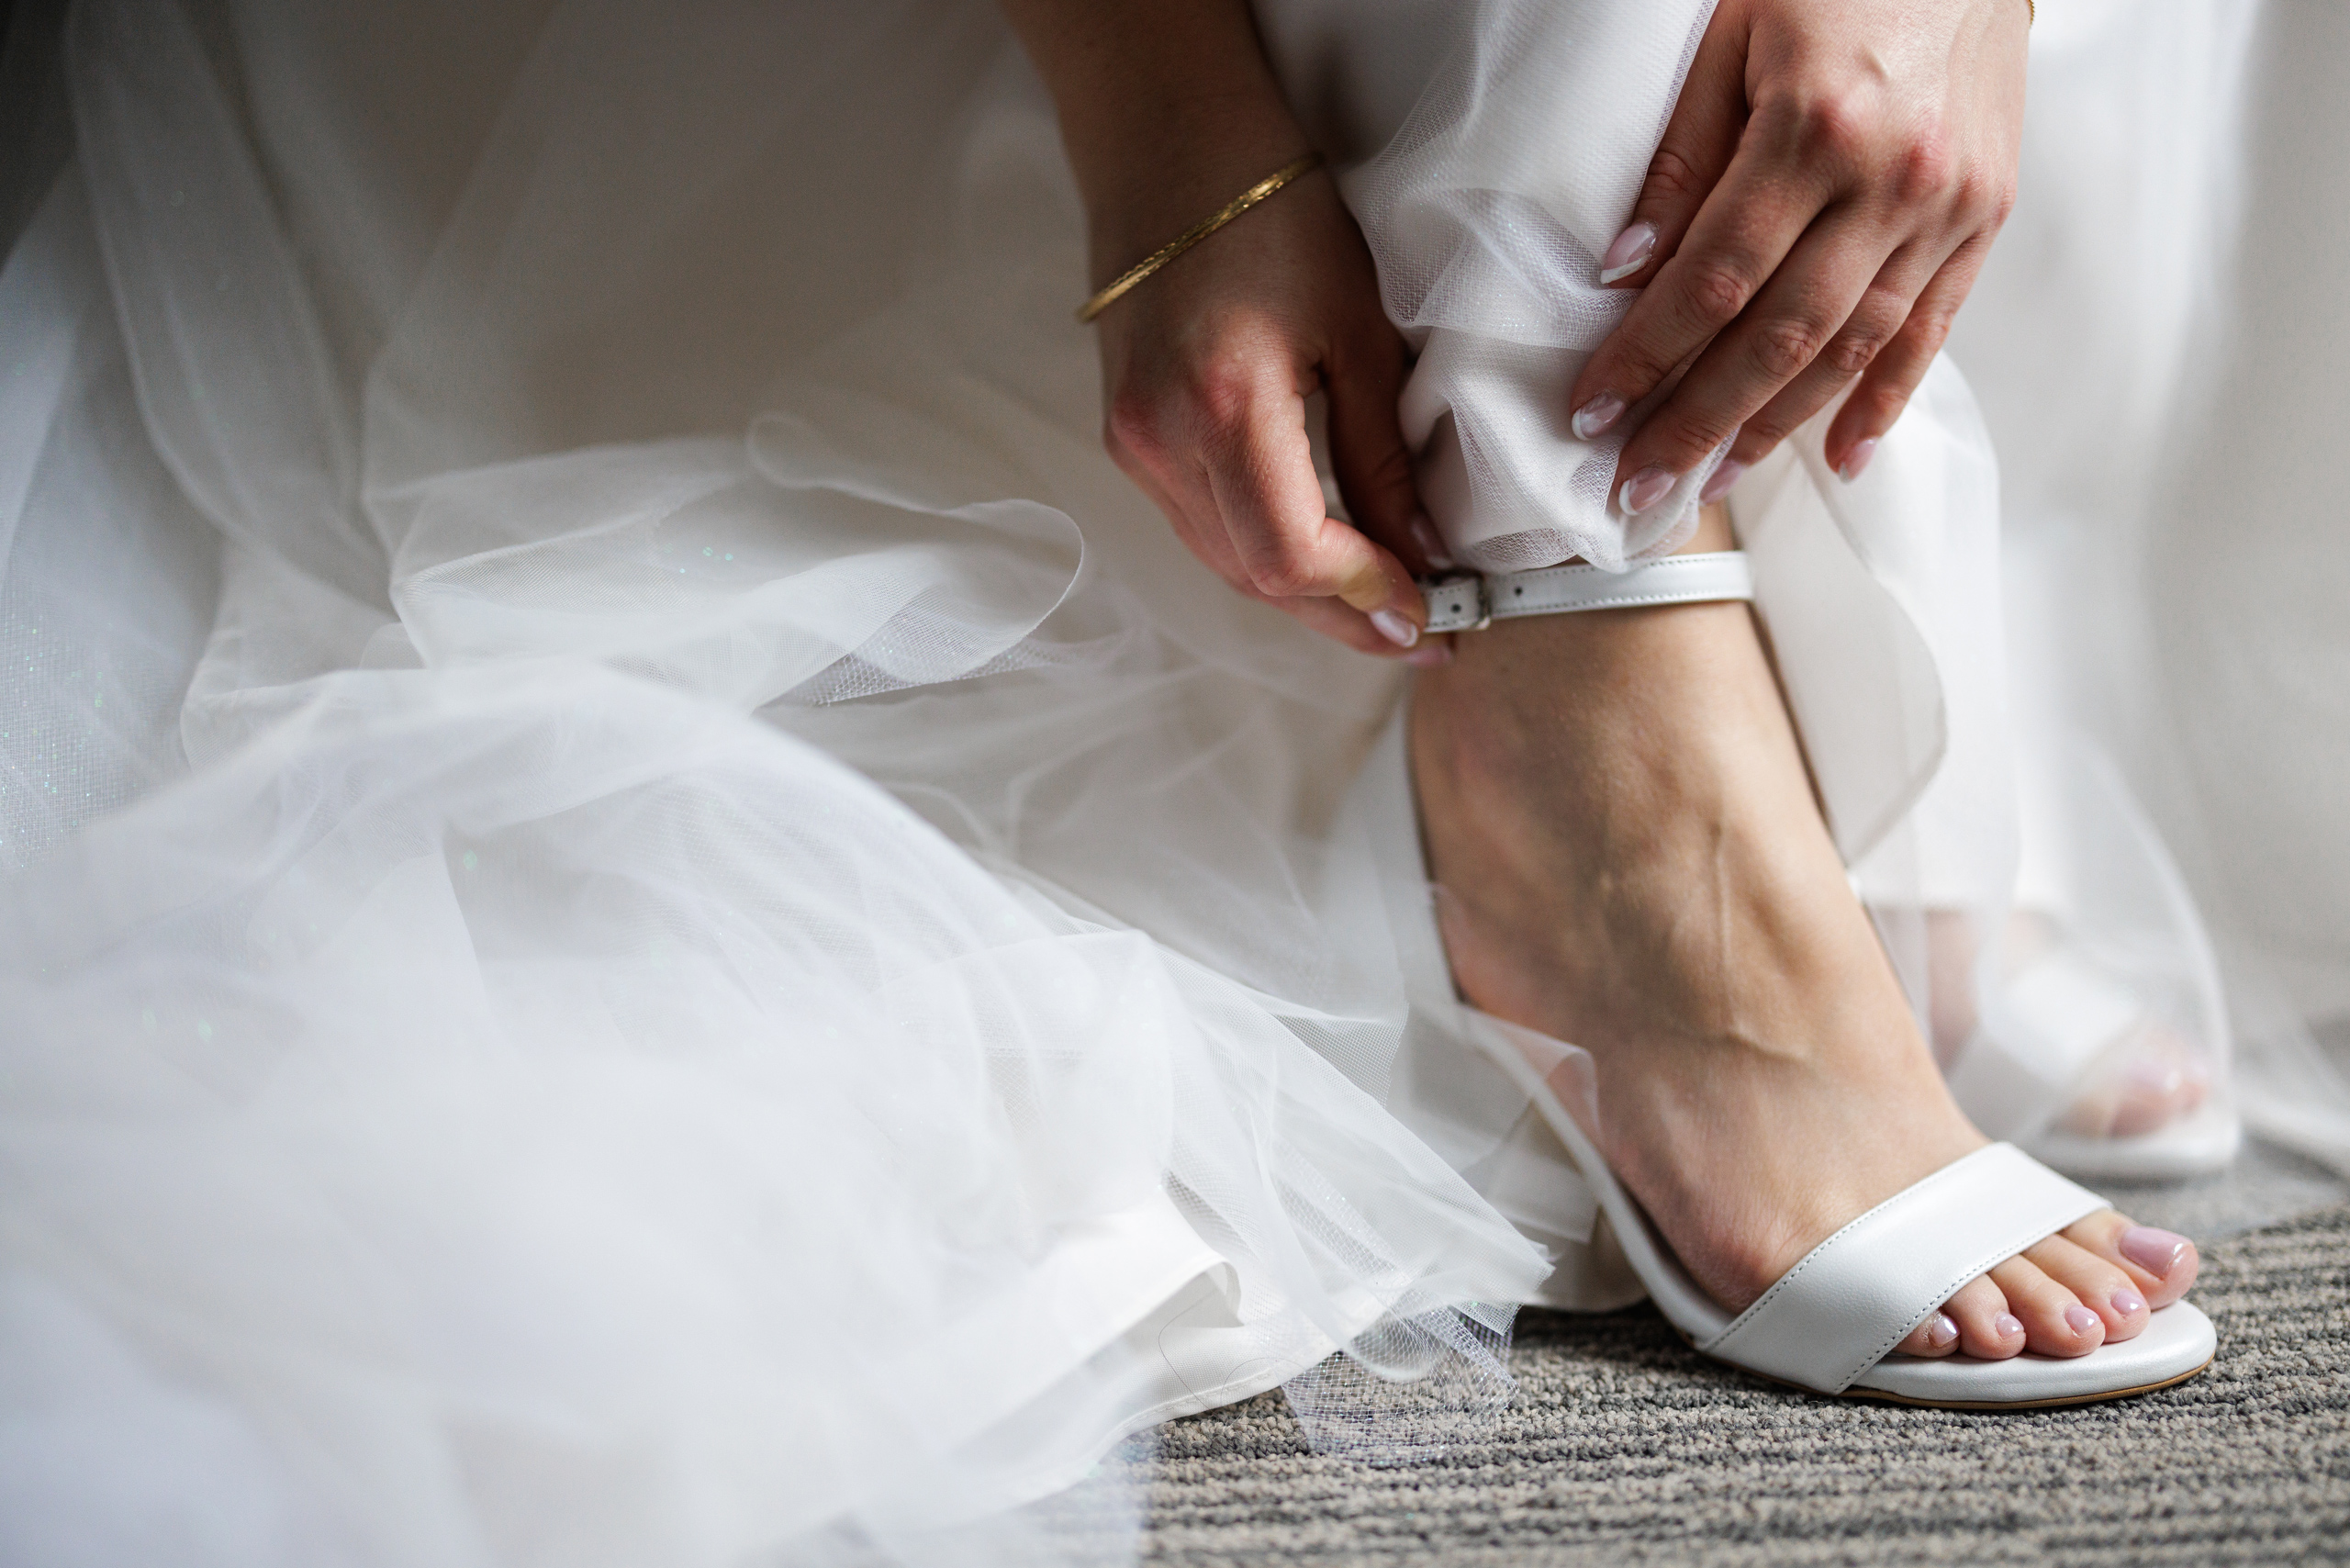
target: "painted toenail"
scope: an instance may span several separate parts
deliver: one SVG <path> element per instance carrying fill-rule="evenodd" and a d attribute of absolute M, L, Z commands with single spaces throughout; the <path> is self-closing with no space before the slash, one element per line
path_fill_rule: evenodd
<path fill-rule="evenodd" d="M 2002 1313 L 1994 1318 L 1992 1328 L 1995 1337 L 2002 1340 L 2020 1336 L 2024 1331 L 2023 1326 L 2019 1318 L 2011 1314 Z"/>
<path fill-rule="evenodd" d="M 2181 1092 L 2187 1085 L 2187 1076 L 2182 1065 L 2166 1061 L 2138 1061 L 2129 1064 L 2124 1075 L 2127 1085 L 2149 1098 L 2171 1098 Z"/>
<path fill-rule="evenodd" d="M 1926 1338 L 1928 1344 L 1937 1350 L 1948 1347 L 1956 1341 L 1960 1332 L 1957 1324 L 1945 1313 L 1937 1313 L 1928 1325 Z"/>
<path fill-rule="evenodd" d="M 2117 1245 L 2123 1257 L 2159 1278 L 2166 1279 L 2183 1259 L 2190 1244 L 2186 1238 L 2165 1230 L 2143 1226 L 2133 1226 L 2122 1233 Z"/>
<path fill-rule="evenodd" d="M 2101 1321 L 2094 1312 L 2085 1306 L 2076 1305 L 2064 1310 L 2064 1317 L 2067 1326 L 2077 1336 L 2087 1337 L 2098 1331 L 2101 1326 Z"/>
<path fill-rule="evenodd" d="M 2110 1299 L 2111 1307 L 2118 1315 L 2126 1317 L 2144 1310 L 2147 1305 L 2144 1299 L 2132 1288 L 2125 1286 L 2116 1290 Z"/>

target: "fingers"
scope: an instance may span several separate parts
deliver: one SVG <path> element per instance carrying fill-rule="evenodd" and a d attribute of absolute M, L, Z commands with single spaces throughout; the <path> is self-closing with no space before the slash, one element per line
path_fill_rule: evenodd
<path fill-rule="evenodd" d="M 1919 265 L 1914 249 L 1903 248 L 1890 257 L 1827 345 L 1803 371 L 1741 422 L 1729 459 L 1744 467 L 1759 461 L 1830 402 L 1878 358 L 1907 321 L 1921 287 L 1930 281 L 1935 265 Z"/>
<path fill-rule="evenodd" d="M 1705 200 L 1733 160 L 1744 120 L 1745 28 L 1733 24 L 1707 28 L 1628 222 L 1601 259 L 1600 282 L 1604 287 L 1641 287 L 1675 253 Z"/>
<path fill-rule="evenodd" d="M 1236 355 L 1184 395 L 1121 395 L 1113 400 L 1106 442 L 1121 465 L 1160 506 L 1192 551 L 1236 588 L 1299 616 L 1305 622 L 1361 651 L 1394 655 L 1418 646 L 1427 615 L 1423 596 L 1396 555 L 1355 528 L 1326 515 L 1304 430 L 1303 396 L 1283 363 L 1264 355 Z M 1365 460 L 1367 487 L 1384 482 L 1379 457 Z M 1356 447 L 1376 454 L 1376 444 L 1357 435 Z M 1371 503 L 1397 510 L 1393 498 Z"/>
<path fill-rule="evenodd" d="M 1836 171 L 1822 160 L 1791 159 L 1766 140 L 1750 136 L 1702 205 L 1676 254 L 1662 266 L 1626 318 L 1587 363 L 1569 395 L 1573 433 L 1587 441 L 1603 434 L 1739 316 L 1776 270 L 1833 193 Z"/>
<path fill-rule="evenodd" d="M 1878 440 L 1893 426 L 1947 339 L 1955 315 L 1980 270 L 1990 242 L 1990 235 L 1980 232 L 1957 247 L 1917 297 L 1900 329 L 1868 366 L 1831 424 L 1825 441 L 1827 461 L 1848 482 L 1863 471 Z"/>
<path fill-rule="evenodd" d="M 1203 453 L 1205 484 L 1250 588 L 1265 599 L 1335 598 L 1371 617 L 1374 624 L 1402 646 L 1415 642 L 1427 616 L 1417 588 L 1396 555 L 1354 527 L 1327 516 L 1308 449 L 1300 409 L 1292 426 L 1280 408 L 1253 407 L 1227 440 L 1210 446 Z M 1392 631 L 1397 616 L 1409 627 L 1409 636 Z"/>
<path fill-rule="evenodd" d="M 1635 498 L 1643 492 L 1640 476 L 1685 474 L 1740 431 L 1745 422 L 1809 375 L 1819 397 L 1815 408 L 1869 362 L 1902 324 L 1909 304 L 1900 283 L 1923 284 L 1930 271 L 1890 264 L 1885 230 L 1874 221 L 1830 214 L 1810 227 L 1751 304 L 1705 348 L 1688 372 L 1626 445 L 1617 468 Z M 1901 278 L 1904 270 L 1917 272 L 1914 281 Z"/>
<path fill-rule="evenodd" d="M 1416 575 L 1429 576 L 1454 566 L 1443 540 L 1421 507 L 1408 449 L 1399 425 L 1398 403 L 1405 374 L 1403 344 L 1393 333 L 1367 334 L 1365 346 L 1348 354 L 1332 354 L 1326 379 L 1332 465 L 1348 511 L 1358 529 L 1404 560 Z"/>

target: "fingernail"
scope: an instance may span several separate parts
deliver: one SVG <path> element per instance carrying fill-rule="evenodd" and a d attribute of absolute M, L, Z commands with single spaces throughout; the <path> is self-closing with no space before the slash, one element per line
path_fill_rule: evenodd
<path fill-rule="evenodd" d="M 2077 1336 L 2087 1337 L 2098 1332 L 2101 1327 L 2101 1321 L 2094 1312 L 2087 1307 L 2076 1304 L 2065 1309 L 2063 1316 L 2067 1326 Z"/>
<path fill-rule="evenodd" d="M 1701 503 L 1710 503 L 1718 499 L 1729 490 L 1750 465 L 1745 463 L 1734 460 L 1725 460 L 1717 468 L 1702 488 L 1699 497 Z"/>
<path fill-rule="evenodd" d="M 1409 532 L 1430 568 L 1436 570 L 1449 570 L 1456 564 L 1445 546 L 1443 539 L 1431 521 L 1425 514 L 1415 514 L 1409 524 Z"/>
<path fill-rule="evenodd" d="M 1626 406 L 1621 398 L 1611 393 L 1604 393 L 1592 398 L 1574 412 L 1571 420 L 1571 431 L 1578 440 L 1592 441 L 1614 426 L 1625 412 Z"/>
<path fill-rule="evenodd" d="M 1995 1317 L 1992 1327 L 1995 1337 L 2002 1340 L 2022 1335 L 2024 1330 L 2020 1320 L 2010 1313 L 2001 1313 Z"/>
<path fill-rule="evenodd" d="M 1630 225 L 1614 240 L 1602 260 L 1599 282 L 1604 286 L 1640 270 L 1653 252 L 1659 237 L 1653 226 L 1646 221 L 1639 221 Z"/>
<path fill-rule="evenodd" d="M 1853 443 L 1838 472 L 1839 477 L 1846 483 L 1854 481 L 1867 466 L 1878 445 L 1878 438 L 1868 438 Z"/>
<path fill-rule="evenodd" d="M 1416 668 L 1435 668 L 1449 664 L 1454 656 L 1449 639 L 1431 642 L 1402 656 L 1401 662 Z"/>
<path fill-rule="evenodd" d="M 1411 648 L 1419 641 L 1420 630 L 1408 619 L 1393 610 L 1383 609 L 1371 613 L 1369 618 L 1375 630 L 1383 637 L 1399 647 Z"/>
<path fill-rule="evenodd" d="M 1936 1349 L 1945 1348 L 1957 1340 L 1960 1331 L 1953 1319 L 1946 1313 L 1937 1313 L 1927 1327 L 1926 1337 L 1929 1345 Z"/>
<path fill-rule="evenodd" d="M 2167 1278 L 2183 1258 L 2190 1244 L 2187 1238 L 2175 1233 L 2151 1226 L 2132 1226 L 2119 1238 L 2118 1249 L 2125 1258 L 2158 1278 Z"/>
<path fill-rule="evenodd" d="M 1651 509 L 1662 500 L 1674 486 L 1677 476 L 1673 471 L 1661 466 L 1651 466 L 1643 470 L 1622 487 L 1619 498 L 1621 507 L 1626 513 L 1636 516 Z"/>
<path fill-rule="evenodd" d="M 2115 1290 L 2110 1299 L 2110 1304 L 2116 1314 L 2126 1317 L 2144 1310 L 2147 1305 L 2143 1297 L 2127 1285 Z"/>

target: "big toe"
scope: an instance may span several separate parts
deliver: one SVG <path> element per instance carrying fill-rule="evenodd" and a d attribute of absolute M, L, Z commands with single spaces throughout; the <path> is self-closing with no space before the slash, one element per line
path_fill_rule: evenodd
<path fill-rule="evenodd" d="M 2126 1047 L 2110 1055 L 2104 1070 L 2095 1072 L 2062 1118 L 2063 1129 L 2079 1136 L 2094 1137 L 2132 1137 L 2154 1132 L 2194 1113 L 2210 1095 L 2211 1075 L 2200 1054 L 2167 1028 L 2149 1027 L 2131 1038 Z"/>
<path fill-rule="evenodd" d="M 2199 1257 L 2191 1240 L 2174 1232 L 2138 1224 L 2111 1209 L 2106 1208 L 2077 1222 L 2062 1233 L 2065 1239 L 2119 1269 L 2137 1286 L 2151 1309 L 2158 1309 L 2182 1297 L 2194 1282 L 2199 1269 Z"/>

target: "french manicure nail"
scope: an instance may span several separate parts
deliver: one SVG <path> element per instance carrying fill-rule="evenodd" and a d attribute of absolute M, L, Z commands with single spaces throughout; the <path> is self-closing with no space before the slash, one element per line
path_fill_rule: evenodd
<path fill-rule="evenodd" d="M 2021 1336 L 2024 1332 L 2023 1326 L 2019 1318 L 2009 1313 L 2001 1313 L 1995 1317 L 1992 1327 L 1994 1335 L 2003 1340 Z"/>
<path fill-rule="evenodd" d="M 1415 514 L 1408 526 L 1413 540 L 1431 569 L 1441 571 L 1451 569 L 1455 564 L 1437 529 L 1425 514 Z"/>
<path fill-rule="evenodd" d="M 2133 1226 L 2122 1233 L 2117 1246 L 2124 1258 L 2159 1278 L 2166 1279 L 2182 1260 L 2190 1245 L 2187 1238 L 2175 1233 L 2150 1226 Z"/>
<path fill-rule="evenodd" d="M 1926 1338 L 1929 1346 L 1939 1350 L 1953 1344 L 1959 1337 L 1959 1329 L 1953 1319 L 1946 1313 L 1938 1312 L 1929 1323 L 1926 1332 Z"/>
<path fill-rule="evenodd" d="M 1599 282 L 1604 286 L 1639 271 L 1653 253 L 1658 240 L 1657 230 L 1645 220 L 1630 224 L 1614 240 L 1602 260 Z"/>
<path fill-rule="evenodd" d="M 2117 1315 L 2126 1317 L 2144 1310 L 2147 1305 L 2145 1301 L 2135 1290 L 2124 1285 L 2115 1291 L 2110 1299 L 2110 1305 Z"/>
<path fill-rule="evenodd" d="M 2087 1307 L 2076 1304 L 2065 1309 L 2063 1316 L 2067 1326 L 2077 1336 L 2087 1337 L 2100 1330 L 2101 1321 L 2094 1312 Z"/>
<path fill-rule="evenodd" d="M 1449 664 L 1454 655 L 1449 640 L 1430 642 L 1403 655 L 1401 662 L 1417 668 L 1435 668 Z"/>
<path fill-rule="evenodd" d="M 1411 648 L 1419 641 L 1420 630 L 1408 619 L 1393 610 L 1384 609 L 1370 613 L 1369 619 L 1375 630 L 1383 637 L 1399 647 Z"/>
<path fill-rule="evenodd" d="M 1613 393 L 1603 393 L 1590 399 L 1573 413 L 1571 421 L 1572 431 L 1577 440 L 1591 441 L 1603 434 L 1618 421 L 1627 409 L 1624 401 Z"/>
<path fill-rule="evenodd" d="M 1715 470 L 1700 491 L 1700 502 L 1708 504 L 1718 499 L 1729 490 L 1749 466 L 1746 463 L 1726 459 Z"/>
<path fill-rule="evenodd" d="M 1839 477 L 1846 483 L 1853 482 L 1867 466 L 1878 445 L 1878 438 L 1868 438 L 1853 443 L 1838 472 Z"/>
<path fill-rule="evenodd" d="M 1648 510 L 1662 501 L 1673 487 L 1677 477 L 1673 472 L 1662 466 L 1651 466 L 1626 482 L 1621 490 L 1619 499 L 1622 510 L 1628 514 L 1637 516 Z"/>

